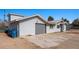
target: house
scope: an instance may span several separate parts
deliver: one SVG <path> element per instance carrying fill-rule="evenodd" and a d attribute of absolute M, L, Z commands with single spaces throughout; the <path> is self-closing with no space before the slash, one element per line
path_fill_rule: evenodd
<path fill-rule="evenodd" d="M 47 33 L 56 32 L 65 32 L 67 27 L 66 25 L 67 23 L 62 20 L 58 21 L 60 20 L 56 21 L 48 21 L 49 24 L 45 27 L 47 27 Z"/>
<path fill-rule="evenodd" d="M 19 36 L 20 38 L 20 36 L 31 35 L 41 34 L 55 32 L 66 31 L 66 27 L 65 22 L 61 21 L 52 21 L 50 22 L 43 19 L 40 15 L 26 16 L 27 17 L 23 16 L 14 14 L 10 14 L 8 15 L 9 19 L 9 24 L 8 28 L 10 31 L 9 30 L 11 37 L 14 32 L 16 34 L 15 37 Z"/>

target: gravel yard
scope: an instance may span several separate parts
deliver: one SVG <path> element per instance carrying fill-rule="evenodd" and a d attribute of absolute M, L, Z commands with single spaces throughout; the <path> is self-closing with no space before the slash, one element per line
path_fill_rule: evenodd
<path fill-rule="evenodd" d="M 13 39 L 13 38 L 8 37 L 5 33 L 0 33 L 0 48 L 2 49 L 6 48 L 7 49 L 21 49 L 19 48 L 23 49 L 28 48 L 29 49 L 33 48 L 32 49 L 38 48 L 36 49 L 43 48 L 49 48 L 62 49 L 68 49 L 66 48 L 74 49 L 79 48 L 79 30 L 69 30 L 71 31 L 64 32 L 54 33 L 44 34 L 32 36 L 26 36 L 18 38 Z"/>

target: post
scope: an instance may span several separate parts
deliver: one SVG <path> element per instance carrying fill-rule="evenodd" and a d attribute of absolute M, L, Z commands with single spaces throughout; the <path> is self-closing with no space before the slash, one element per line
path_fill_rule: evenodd
<path fill-rule="evenodd" d="M 5 17 L 5 9 L 4 10 L 3 9 L 4 13 L 3 17 L 4 15 L 4 22 L 6 20 Z"/>

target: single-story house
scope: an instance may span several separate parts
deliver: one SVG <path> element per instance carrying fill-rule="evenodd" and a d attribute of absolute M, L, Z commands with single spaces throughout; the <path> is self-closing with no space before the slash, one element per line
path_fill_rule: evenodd
<path fill-rule="evenodd" d="M 67 27 L 66 25 L 67 23 L 62 20 L 58 21 L 60 20 L 56 21 L 46 21 L 50 24 L 46 26 L 47 28 L 47 33 L 58 32 L 65 32 Z"/>
<path fill-rule="evenodd" d="M 12 33 L 10 33 L 11 36 L 13 32 L 14 30 L 16 33 L 15 32 L 16 36 L 15 34 L 16 38 L 17 36 L 21 37 L 19 36 L 31 35 L 42 34 L 46 33 L 57 32 L 66 31 L 66 23 L 63 21 L 47 21 L 43 19 L 40 15 L 38 15 L 28 16 L 30 17 L 26 16 L 27 17 L 24 16 L 13 14 L 8 14 L 9 19 L 9 23 L 8 30 L 9 28 L 10 32 L 12 32 Z"/>

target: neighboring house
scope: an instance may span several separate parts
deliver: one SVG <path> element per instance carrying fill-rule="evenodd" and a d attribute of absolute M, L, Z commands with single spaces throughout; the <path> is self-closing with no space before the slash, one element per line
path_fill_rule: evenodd
<path fill-rule="evenodd" d="M 65 32 L 66 30 L 66 25 L 67 23 L 62 20 L 58 21 L 48 21 L 49 24 L 47 26 L 47 33 L 56 32 Z"/>
<path fill-rule="evenodd" d="M 42 34 L 46 33 L 57 32 L 66 31 L 66 27 L 65 22 L 61 21 L 52 21 L 50 22 L 45 20 L 39 15 L 35 15 L 28 17 L 26 17 L 18 15 L 12 14 L 10 14 L 8 15 L 9 19 L 9 25 L 8 29 L 9 29 L 11 33 L 9 34 L 11 35 L 15 32 L 16 35 L 14 36 L 20 36 L 31 35 Z"/>

